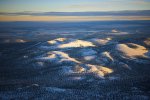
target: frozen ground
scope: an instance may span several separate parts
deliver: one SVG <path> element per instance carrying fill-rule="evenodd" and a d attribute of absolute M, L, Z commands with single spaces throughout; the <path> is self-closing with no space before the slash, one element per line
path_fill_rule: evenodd
<path fill-rule="evenodd" d="M 22 99 L 20 100 L 29 99 L 35 99 L 43 100 L 41 99 L 68 100 L 78 100 L 82 99 L 99 100 L 99 99 L 106 100 L 149 100 L 150 90 L 150 72 L 150 44 L 149 46 L 150 38 L 149 29 L 148 26 L 150 25 L 143 22 L 134 22 L 134 24 L 130 22 L 126 22 L 122 23 L 116 22 L 115 29 L 113 24 L 107 25 L 102 25 L 104 30 L 96 30 L 99 24 L 97 23 L 93 26 L 88 23 L 80 23 L 81 27 L 77 31 L 83 31 L 85 25 L 86 29 L 90 29 L 87 26 L 97 31 L 92 31 L 88 30 L 87 33 L 75 33 L 72 30 L 73 35 L 66 36 L 67 33 L 58 34 L 54 38 L 54 34 L 48 35 L 50 37 L 44 36 L 40 36 L 40 37 L 33 35 L 33 41 L 30 36 L 24 36 L 24 38 L 19 36 L 11 38 L 9 38 L 6 36 L 2 38 L 0 48 L 0 72 L 1 76 L 0 81 L 0 99 L 4 100 L 17 99 L 15 100 Z M 75 24 L 73 28 L 78 25 Z M 127 24 L 129 26 L 127 29 Z"/>

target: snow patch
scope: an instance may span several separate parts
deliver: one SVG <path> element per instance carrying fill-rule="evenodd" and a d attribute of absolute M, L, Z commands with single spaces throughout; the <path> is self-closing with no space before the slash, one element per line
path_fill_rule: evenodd
<path fill-rule="evenodd" d="M 15 42 L 20 43 L 25 43 L 27 41 L 20 39 L 16 39 Z"/>
<path fill-rule="evenodd" d="M 118 62 L 120 63 L 118 65 L 129 70 L 132 70 L 132 68 L 126 64 L 122 62 Z"/>
<path fill-rule="evenodd" d="M 46 91 L 53 92 L 65 92 L 67 90 L 59 88 L 55 87 L 45 87 Z"/>
<path fill-rule="evenodd" d="M 32 84 L 32 86 L 37 87 L 39 87 L 39 84 Z"/>
<path fill-rule="evenodd" d="M 86 77 L 77 76 L 75 77 L 71 77 L 71 80 L 82 80 Z"/>
<path fill-rule="evenodd" d="M 115 33 L 119 32 L 117 31 L 119 30 L 114 29 L 110 32 Z"/>
<path fill-rule="evenodd" d="M 94 56 L 86 56 L 85 55 L 84 60 L 90 61 L 94 59 L 96 59 L 97 56 L 93 55 Z"/>

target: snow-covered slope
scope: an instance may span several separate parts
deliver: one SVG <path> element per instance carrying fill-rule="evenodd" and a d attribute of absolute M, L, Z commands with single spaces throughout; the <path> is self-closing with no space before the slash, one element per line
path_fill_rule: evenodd
<path fill-rule="evenodd" d="M 94 38 L 89 40 L 90 41 L 94 44 L 99 46 L 100 44 L 100 46 L 109 44 L 113 44 L 117 42 L 111 40 L 113 39 L 110 38 L 98 39 L 99 38 Z"/>
<path fill-rule="evenodd" d="M 64 62 L 68 62 L 81 63 L 73 58 L 69 57 L 69 55 L 63 52 L 59 51 L 51 51 L 49 52 L 46 54 L 45 54 L 41 57 L 35 58 L 39 61 L 48 61 L 54 64 L 60 64 Z"/>
<path fill-rule="evenodd" d="M 138 56 L 145 57 L 147 56 L 145 54 L 149 51 L 144 47 L 133 43 L 130 43 L 126 44 L 117 44 L 116 46 L 116 50 L 117 50 L 122 53 L 125 54 L 123 55 L 129 57 L 134 58 Z"/>

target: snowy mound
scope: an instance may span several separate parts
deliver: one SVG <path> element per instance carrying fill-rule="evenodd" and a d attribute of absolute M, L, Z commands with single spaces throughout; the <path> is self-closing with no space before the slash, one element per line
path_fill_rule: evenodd
<path fill-rule="evenodd" d="M 81 73 L 87 74 L 85 73 L 90 74 L 91 74 L 99 78 L 104 78 L 105 76 L 106 75 L 111 73 L 114 71 L 111 69 L 106 67 L 94 65 L 88 64 L 82 64 L 84 65 L 70 66 L 65 66 L 61 67 L 63 68 L 63 73 L 67 74 L 76 73 L 80 73 L 83 74 Z"/>
<path fill-rule="evenodd" d="M 58 48 L 66 48 L 79 47 L 94 47 L 95 45 L 91 42 L 86 41 L 82 40 L 73 40 L 75 41 L 71 41 L 71 42 L 59 45 L 58 44 Z"/>
<path fill-rule="evenodd" d="M 113 70 L 109 68 L 101 66 L 93 65 L 88 64 L 84 66 L 86 72 L 92 73 L 96 75 L 97 77 L 104 78 L 104 76 L 113 72 Z"/>
<path fill-rule="evenodd" d="M 146 55 L 144 54 L 148 53 L 148 50 L 144 47 L 133 43 L 130 43 L 126 44 L 117 44 L 116 46 L 116 50 L 124 54 L 125 56 L 133 58 L 138 57 L 136 56 L 146 57 Z"/>
<path fill-rule="evenodd" d="M 73 58 L 69 57 L 69 55 L 63 52 L 57 51 L 51 51 L 53 52 L 48 52 L 47 54 L 42 57 L 38 58 L 37 59 L 41 61 L 48 61 L 55 64 L 60 64 L 64 62 L 67 62 L 70 63 L 68 62 L 73 63 L 71 62 L 76 63 L 81 63 Z"/>
<path fill-rule="evenodd" d="M 74 39 L 68 38 L 70 39 L 62 38 L 58 38 L 53 40 L 47 41 L 48 42 L 44 45 L 40 46 L 41 49 L 63 49 L 68 48 L 83 47 L 95 47 L 95 45 L 91 42 L 86 41 L 82 40 Z"/>

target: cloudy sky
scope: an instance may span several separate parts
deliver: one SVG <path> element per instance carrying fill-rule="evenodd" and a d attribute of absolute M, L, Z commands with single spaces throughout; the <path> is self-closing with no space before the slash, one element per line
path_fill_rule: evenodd
<path fill-rule="evenodd" d="M 25 16 L 27 20 L 32 19 L 31 17 L 34 17 L 34 19 L 36 14 L 29 15 L 31 14 L 28 13 L 40 13 L 42 15 L 41 13 L 44 13 L 44 15 L 42 16 L 37 16 L 37 21 L 39 17 L 41 17 L 41 20 L 43 17 L 47 17 L 44 12 L 83 12 L 96 11 L 100 12 L 105 11 L 113 11 L 132 10 L 150 10 L 150 0 L 0 0 L 0 20 L 7 20 L 14 19 L 15 21 L 15 17 L 21 20 L 21 16 L 22 17 L 22 21 Z M 53 15 L 52 17 L 50 13 L 49 16 L 49 21 L 51 18 L 55 19 Z M 26 15 L 19 16 L 23 13 L 21 12 L 26 13 L 28 14 Z M 12 13 L 16 13 L 14 14 L 16 15 L 12 14 Z M 72 15 L 72 17 L 74 16 L 76 15 Z M 15 14 L 17 13 L 19 13 L 19 14 Z M 57 16 L 56 14 L 55 16 Z M 71 16 L 70 14 L 69 16 Z M 78 16 L 77 14 L 76 16 Z M 29 17 L 30 15 L 30 19 Z"/>

